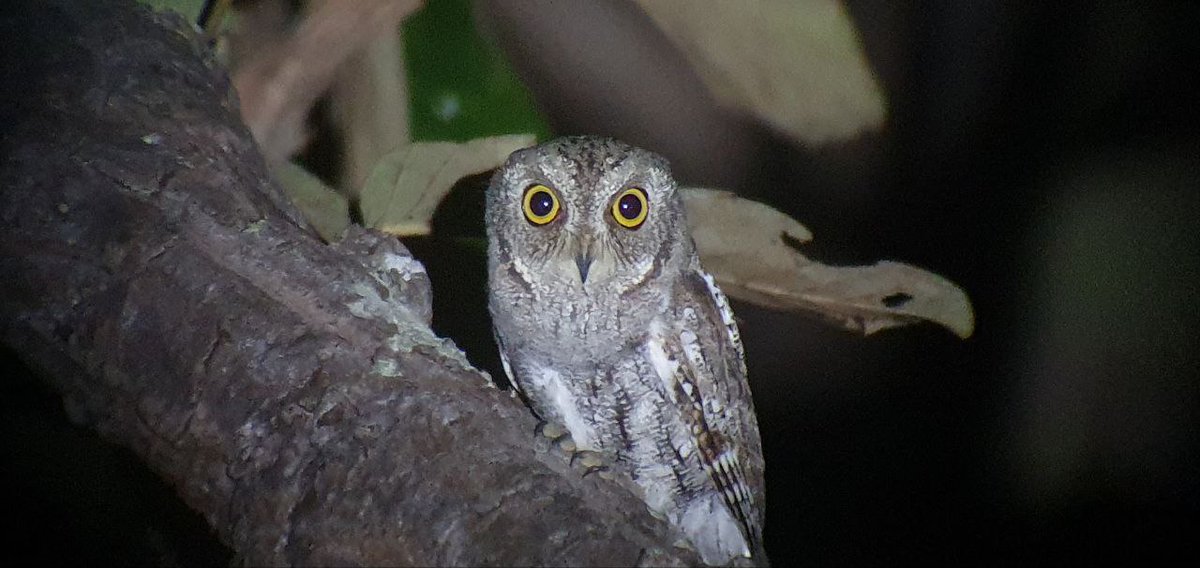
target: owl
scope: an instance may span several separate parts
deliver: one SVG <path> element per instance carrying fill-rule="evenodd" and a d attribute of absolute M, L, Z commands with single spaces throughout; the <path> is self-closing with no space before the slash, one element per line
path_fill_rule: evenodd
<path fill-rule="evenodd" d="M 489 307 L 504 368 L 511 382 L 540 419 L 566 428 L 579 451 L 595 452 L 629 474 L 649 508 L 681 530 L 706 563 L 722 565 L 743 558 L 765 563 L 761 545 L 764 504 L 763 457 L 738 329 L 726 298 L 703 268 L 687 230 L 683 205 L 666 161 L 657 155 L 608 138 L 567 137 L 513 153 L 492 178 L 485 198 L 488 241 Z"/>

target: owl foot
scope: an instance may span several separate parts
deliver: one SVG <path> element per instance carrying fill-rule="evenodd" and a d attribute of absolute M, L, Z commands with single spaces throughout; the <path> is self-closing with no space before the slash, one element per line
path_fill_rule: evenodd
<path fill-rule="evenodd" d="M 602 478 L 608 479 L 611 478 L 611 472 L 600 453 L 587 450 L 578 450 L 572 454 L 569 462 L 572 467 L 577 463 L 584 467 L 583 477 L 595 474 Z"/>
<path fill-rule="evenodd" d="M 540 421 L 535 428 L 535 446 L 541 452 L 547 451 L 549 447 L 553 447 L 566 454 L 570 454 L 576 452 L 576 446 L 572 437 L 565 427 L 555 423 L 544 421 Z"/>
<path fill-rule="evenodd" d="M 552 422 L 540 421 L 535 428 L 535 446 L 539 452 L 546 452 L 551 446 L 569 456 L 568 463 L 573 468 L 578 464 L 584 468 L 583 477 L 595 474 L 605 479 L 611 479 L 611 473 L 601 454 L 595 451 L 579 449 L 568 431 L 562 426 Z"/>

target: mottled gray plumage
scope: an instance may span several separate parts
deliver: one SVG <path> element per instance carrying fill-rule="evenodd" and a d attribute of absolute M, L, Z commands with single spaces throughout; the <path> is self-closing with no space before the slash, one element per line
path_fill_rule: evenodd
<path fill-rule="evenodd" d="M 748 555 L 760 562 L 764 495 L 761 445 L 736 325 L 726 300 L 703 269 L 687 230 L 682 203 L 664 158 L 614 140 L 591 137 L 568 137 L 514 153 L 496 173 L 487 192 L 490 307 L 506 373 L 542 419 L 566 426 L 578 448 L 600 453 L 629 472 L 649 507 L 677 525 L 709 564 L 723 564 Z M 632 217 L 645 210 L 644 220 L 631 229 Z"/>

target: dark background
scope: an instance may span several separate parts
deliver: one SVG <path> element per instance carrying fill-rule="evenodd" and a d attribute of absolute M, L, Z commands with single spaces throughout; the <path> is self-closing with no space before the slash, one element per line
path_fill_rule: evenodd
<path fill-rule="evenodd" d="M 536 11 L 515 0 L 468 4 L 433 0 L 424 18 L 469 18 L 512 64 L 552 132 L 609 134 L 667 155 L 684 184 L 725 187 L 771 204 L 804 222 L 816 234 L 809 255 L 833 265 L 899 259 L 944 275 L 964 288 L 974 301 L 978 331 L 966 342 L 930 325 L 858 337 L 809 319 L 737 303 L 768 466 L 767 548 L 774 564 L 926 564 L 1195 562 L 1198 536 L 1197 429 L 1200 407 L 1197 292 L 1200 198 L 1200 107 L 1193 84 L 1200 84 L 1200 8 L 1191 3 L 848 2 L 871 64 L 887 95 L 889 118 L 882 130 L 832 145 L 809 149 L 710 101 L 678 55 L 632 4 L 541 2 Z M 8 378 L 0 399 L 0 475 L 9 559 L 69 562 L 205 565 L 229 559 L 205 525 L 130 454 L 69 423 L 58 399 L 2 352 Z M 469 243 L 482 233 L 478 178 L 466 181 L 437 213 L 434 237 L 408 243 L 429 267 L 435 290 L 435 327 L 461 345 L 474 362 L 500 376 L 485 318 L 482 250 Z M 528 38 L 562 46 L 547 54 Z"/>

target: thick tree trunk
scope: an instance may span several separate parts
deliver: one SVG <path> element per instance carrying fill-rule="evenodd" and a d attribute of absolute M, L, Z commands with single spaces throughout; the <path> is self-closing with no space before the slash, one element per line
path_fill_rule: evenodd
<path fill-rule="evenodd" d="M 429 283 L 422 268 L 395 239 L 353 227 L 339 245 L 322 245 L 274 186 L 230 99 L 230 84 L 184 21 L 148 12 L 131 1 L 8 1 L 0 13 L 0 33 L 6 35 L 0 148 L 0 338 L 60 391 L 73 416 L 135 452 L 208 521 L 245 564 L 576 564 L 696 563 L 692 553 L 674 548 L 671 529 L 648 514 L 640 500 L 617 484 L 570 469 L 562 456 L 532 450 L 534 420 L 517 400 L 489 386 L 488 378 L 468 365 L 459 350 L 429 331 Z"/>

